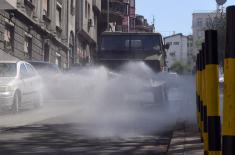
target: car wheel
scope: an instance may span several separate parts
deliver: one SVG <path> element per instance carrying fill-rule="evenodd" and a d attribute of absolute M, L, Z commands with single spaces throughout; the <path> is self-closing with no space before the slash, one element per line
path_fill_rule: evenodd
<path fill-rule="evenodd" d="M 11 111 L 15 113 L 18 113 L 19 111 L 20 100 L 20 96 L 19 93 L 16 92 L 14 96 L 13 105 L 12 103 Z"/>
<path fill-rule="evenodd" d="M 39 93 L 36 93 L 34 100 L 34 106 L 35 108 L 39 108 L 43 106 L 43 95 L 42 94 L 38 92 Z"/>

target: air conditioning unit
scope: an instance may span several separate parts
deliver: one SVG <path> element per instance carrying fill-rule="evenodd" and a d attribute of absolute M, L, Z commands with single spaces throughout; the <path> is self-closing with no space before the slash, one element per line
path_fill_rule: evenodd
<path fill-rule="evenodd" d="M 94 23 L 92 19 L 88 19 L 88 27 L 94 27 Z"/>

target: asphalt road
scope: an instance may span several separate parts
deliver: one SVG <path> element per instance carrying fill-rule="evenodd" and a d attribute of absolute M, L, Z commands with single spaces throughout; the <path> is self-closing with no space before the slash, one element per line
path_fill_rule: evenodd
<path fill-rule="evenodd" d="M 171 138 L 173 130 L 178 118 L 188 118 L 181 121 L 189 121 L 189 119 L 194 113 L 190 108 L 195 108 L 187 105 L 192 104 L 193 96 L 187 94 L 188 92 L 193 93 L 193 88 L 186 87 L 181 89 L 177 88 L 171 89 L 169 96 L 170 101 L 173 106 L 169 108 L 168 112 L 162 109 L 147 108 L 147 110 L 143 110 L 143 107 L 126 107 L 99 105 L 97 106 L 83 105 L 78 102 L 65 100 L 51 101 L 45 104 L 43 108 L 39 109 L 25 109 L 17 114 L 0 113 L 0 155 L 34 154 L 60 154 L 64 155 L 69 154 L 81 155 L 92 154 L 104 155 L 109 154 L 151 154 L 161 155 L 166 154 Z M 188 81 L 192 84 L 192 77 Z M 184 110 L 179 108 L 184 106 Z M 174 113 L 178 115 L 170 115 Z"/>
<path fill-rule="evenodd" d="M 109 120 L 117 122 L 110 124 L 105 121 L 99 121 L 100 124 L 93 123 L 96 121 L 90 121 L 86 123 L 87 116 L 78 114 L 83 110 L 82 105 L 74 107 L 73 102 L 64 101 L 59 103 L 56 100 L 55 104 L 50 104 L 42 109 L 34 110 L 25 110 L 18 114 L 13 115 L 9 114 L 2 114 L 0 120 L 1 127 L 0 134 L 0 155 L 31 154 L 83 154 L 97 154 L 101 155 L 112 154 L 155 154 L 157 155 L 166 154 L 172 133 L 171 129 L 161 132 L 153 130 L 149 131 L 145 131 L 144 129 L 152 126 L 151 121 L 146 123 L 139 124 L 137 120 L 128 120 L 128 121 L 120 123 L 115 119 Z M 110 131 L 114 131 L 115 128 L 120 128 L 120 131 L 110 134 Z M 80 118 L 70 119 L 76 116 Z M 107 125 L 113 127 L 107 128 Z M 136 133 L 132 135 L 127 133 Z M 133 122 L 129 125 L 129 121 Z M 144 119 L 140 117 L 137 119 Z M 102 134 L 98 133 L 102 132 Z"/>

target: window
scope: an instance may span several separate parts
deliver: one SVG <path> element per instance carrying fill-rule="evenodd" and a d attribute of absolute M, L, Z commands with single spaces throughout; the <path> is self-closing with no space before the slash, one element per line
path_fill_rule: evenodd
<path fill-rule="evenodd" d="M 175 52 L 171 52 L 173 53 L 170 53 L 170 56 L 175 57 Z"/>
<path fill-rule="evenodd" d="M 24 0 L 24 4 L 29 7 L 29 8 L 34 9 L 35 7 L 33 3 L 33 0 Z"/>
<path fill-rule="evenodd" d="M 136 19 L 132 18 L 130 20 L 130 27 L 131 29 L 135 29 L 135 20 Z"/>
<path fill-rule="evenodd" d="M 0 77 L 15 77 L 17 73 L 17 68 L 16 63 L 0 63 Z"/>
<path fill-rule="evenodd" d="M 50 5 L 50 0 L 42 0 L 43 16 L 47 16 L 48 18 L 49 14 L 49 10 L 50 6 L 49 3 Z"/>
<path fill-rule="evenodd" d="M 99 17 L 95 16 L 94 17 L 94 27 L 96 30 L 97 26 L 97 18 Z"/>
<path fill-rule="evenodd" d="M 88 17 L 90 20 L 90 10 L 91 12 L 90 4 L 88 4 Z"/>
<path fill-rule="evenodd" d="M 35 76 L 36 74 L 36 73 L 33 67 L 29 64 L 25 64 L 27 68 L 28 72 L 28 76 L 31 77 Z"/>
<path fill-rule="evenodd" d="M 88 7 L 87 9 L 88 5 L 87 0 L 85 2 L 85 18 L 87 18 L 88 12 Z"/>
<path fill-rule="evenodd" d="M 48 44 L 45 44 L 44 47 L 44 60 L 45 62 L 49 62 L 50 48 Z"/>
<path fill-rule="evenodd" d="M 179 45 L 179 42 L 175 42 L 172 44 L 176 45 Z"/>
<path fill-rule="evenodd" d="M 74 4 L 74 0 L 71 0 L 70 5 L 70 11 L 71 15 L 74 15 L 75 11 Z"/>
<path fill-rule="evenodd" d="M 58 66 L 59 66 L 60 69 L 62 66 L 62 59 L 60 54 L 56 52 L 56 60 L 55 64 Z"/>
<path fill-rule="evenodd" d="M 20 69 L 20 76 L 24 77 L 22 78 L 27 78 L 28 77 L 28 73 L 26 68 L 24 64 L 21 64 Z"/>
<path fill-rule="evenodd" d="M 198 27 L 202 27 L 203 25 L 203 19 L 202 18 L 198 18 L 197 21 L 197 23 Z"/>
<path fill-rule="evenodd" d="M 57 3 L 56 8 L 56 26 L 61 27 L 62 19 L 62 3 L 61 5 L 58 1 Z"/>
<path fill-rule="evenodd" d="M 130 5 L 131 7 L 135 7 L 135 0 L 130 0 Z"/>
<path fill-rule="evenodd" d="M 32 38 L 30 36 L 26 35 L 25 35 L 24 50 L 24 51 L 29 57 L 29 59 L 32 59 Z"/>
<path fill-rule="evenodd" d="M 6 24 L 4 34 L 4 50 L 7 52 L 13 52 L 14 50 L 13 46 L 14 48 L 14 27 L 11 25 Z"/>
<path fill-rule="evenodd" d="M 32 77 L 36 75 L 37 74 L 35 70 L 32 66 L 33 65 L 27 64 L 25 64 L 27 68 L 29 76 Z"/>

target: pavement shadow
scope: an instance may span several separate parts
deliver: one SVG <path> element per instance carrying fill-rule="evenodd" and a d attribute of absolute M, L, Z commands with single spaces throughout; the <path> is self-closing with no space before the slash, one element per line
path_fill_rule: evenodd
<path fill-rule="evenodd" d="M 18 128 L 4 129 L 0 134 L 0 154 L 3 155 L 27 154 L 39 155 L 43 154 L 64 155 L 72 155 L 74 154 L 79 155 L 102 154 L 100 155 L 107 154 L 152 154 L 161 155 L 166 154 L 166 150 L 170 140 L 169 137 L 170 133 L 163 134 L 157 138 L 153 136 L 149 135 L 141 137 L 123 139 L 121 138 L 102 138 L 88 137 L 83 135 L 71 124 L 57 124 L 53 125 L 38 125 L 22 127 Z M 87 129 L 81 128 L 80 131 Z"/>
<path fill-rule="evenodd" d="M 173 138 L 177 140 L 172 144 L 170 145 L 170 149 L 168 153 L 168 155 L 183 154 L 187 154 L 198 155 L 202 153 L 203 148 L 203 144 L 201 143 L 201 139 L 197 137 L 195 137 L 195 133 L 188 133 L 185 135 L 177 135 Z"/>

